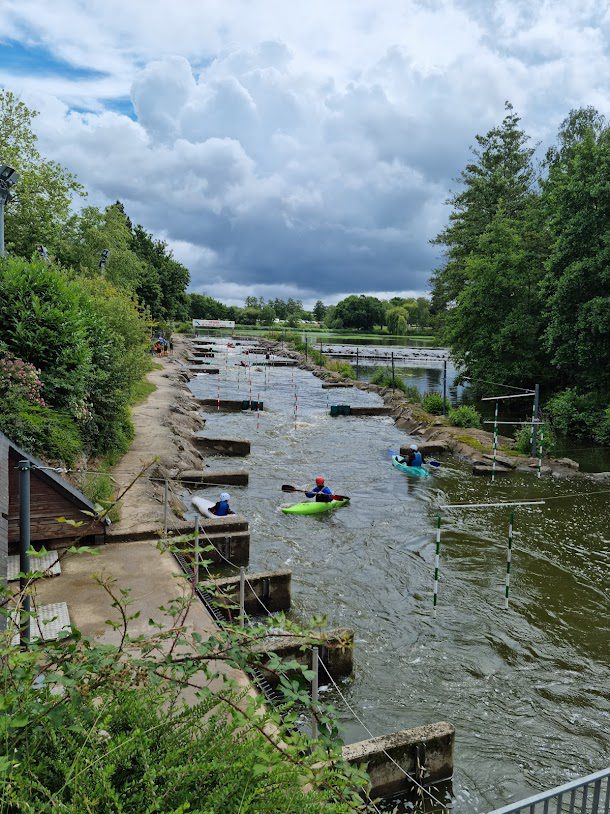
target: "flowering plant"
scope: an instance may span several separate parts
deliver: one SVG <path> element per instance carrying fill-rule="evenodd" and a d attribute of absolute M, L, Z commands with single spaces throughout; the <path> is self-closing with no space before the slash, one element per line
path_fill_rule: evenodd
<path fill-rule="evenodd" d="M 0 400 L 9 401 L 16 399 L 25 399 L 28 403 L 46 406 L 41 394 L 43 385 L 39 377 L 40 371 L 32 364 L 25 362 L 21 359 L 7 356 L 0 358 Z"/>

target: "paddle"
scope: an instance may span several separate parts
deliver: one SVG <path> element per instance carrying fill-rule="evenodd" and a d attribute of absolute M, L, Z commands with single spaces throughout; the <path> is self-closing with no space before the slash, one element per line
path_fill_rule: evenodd
<path fill-rule="evenodd" d="M 430 459 L 425 462 L 425 464 L 437 468 L 441 466 L 441 463 L 432 459 Z M 399 452 L 388 448 L 387 452 L 390 457 L 396 456 L 398 457 L 402 457 Z"/>
<path fill-rule="evenodd" d="M 280 489 L 284 492 L 300 492 L 306 494 L 308 490 L 298 488 L 288 484 L 283 484 Z M 350 497 L 343 495 L 334 494 L 327 496 L 334 500 L 345 500 L 349 501 Z"/>

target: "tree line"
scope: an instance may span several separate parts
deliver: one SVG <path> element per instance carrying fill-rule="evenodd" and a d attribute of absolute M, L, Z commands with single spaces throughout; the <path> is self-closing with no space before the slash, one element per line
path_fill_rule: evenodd
<path fill-rule="evenodd" d="M 450 199 L 449 223 L 433 242 L 444 248 L 444 263 L 432 274 L 432 310 L 459 365 L 475 381 L 489 380 L 526 388 L 537 382 L 542 384 L 549 414 L 558 430 L 610 442 L 609 354 L 610 343 L 610 127 L 602 115 L 591 106 L 571 111 L 561 125 L 554 143 L 537 163 L 534 148 L 509 102 L 502 122 L 484 135 L 477 135 L 473 156 L 460 175 L 460 189 Z"/>
<path fill-rule="evenodd" d="M 350 295 L 335 305 L 325 305 L 322 300 L 318 300 L 311 311 L 304 310 L 302 300 L 294 299 L 282 300 L 278 298 L 267 300 L 251 296 L 246 298 L 244 307 L 228 306 L 207 295 L 192 293 L 189 297 L 191 318 L 214 319 L 230 319 L 242 325 L 259 325 L 271 326 L 277 319 L 296 329 L 302 321 L 319 323 L 331 329 L 382 330 L 394 335 L 406 335 L 411 325 L 424 330 L 431 323 L 430 300 L 424 297 L 414 298 L 395 297 L 389 300 L 381 300 L 377 297 L 364 295 Z"/>
<path fill-rule="evenodd" d="M 36 113 L 9 91 L 0 90 L 0 161 L 20 173 L 15 196 L 6 209 L 6 257 L 0 259 L 0 429 L 31 452 L 72 464 L 81 455 L 116 456 L 127 450 L 133 433 L 129 406 L 142 390 L 143 375 L 150 369 L 150 338 L 153 327 L 164 327 L 165 322 L 189 318 L 188 270 L 174 259 L 168 245 L 131 221 L 120 201 L 101 210 L 90 205 L 74 213 L 72 206 L 85 194 L 76 177 L 55 162 L 47 160 L 39 152 L 33 126 Z"/>

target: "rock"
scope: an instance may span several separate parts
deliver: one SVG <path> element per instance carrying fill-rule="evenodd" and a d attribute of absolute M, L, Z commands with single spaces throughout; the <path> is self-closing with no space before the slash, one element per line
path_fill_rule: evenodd
<path fill-rule="evenodd" d="M 442 440 L 436 441 L 428 441 L 419 443 L 419 449 L 424 455 L 439 456 L 448 452 L 449 448 L 447 442 Z M 409 450 L 409 446 L 401 446 L 400 453 L 403 456 L 407 454 Z"/>
<path fill-rule="evenodd" d="M 576 470 L 578 470 L 580 467 L 579 463 L 570 458 L 564 457 L 565 458 L 556 459 L 556 463 L 560 464 L 569 468 Z M 599 474 L 605 474 L 604 472 Z"/>
<path fill-rule="evenodd" d="M 499 455 L 496 455 L 496 459 L 497 463 L 501 464 L 506 467 L 513 470 L 516 466 L 515 462 L 511 459 L 507 457 Z M 483 454 L 482 458 L 493 461 L 493 455 Z"/>
<path fill-rule="evenodd" d="M 493 468 L 491 465 L 487 465 L 480 462 L 475 462 L 473 466 L 472 474 L 478 476 L 491 476 L 493 472 Z M 496 466 L 495 476 L 511 474 L 512 470 L 506 467 L 499 465 L 501 466 Z"/>

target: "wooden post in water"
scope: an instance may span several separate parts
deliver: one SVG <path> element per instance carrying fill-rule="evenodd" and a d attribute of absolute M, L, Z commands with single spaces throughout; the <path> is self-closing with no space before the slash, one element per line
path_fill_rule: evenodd
<path fill-rule="evenodd" d="M 510 576 L 510 572 L 512 559 L 513 528 L 514 520 L 514 511 L 510 513 L 509 524 L 507 550 L 507 558 L 505 584 L 505 609 L 508 609 L 509 605 Z"/>
<path fill-rule="evenodd" d="M 440 557 L 441 522 L 441 516 L 437 515 L 437 527 L 436 536 L 435 555 L 434 579 L 433 596 L 433 618 L 436 618 L 437 600 L 438 595 L 439 579 Z"/>

